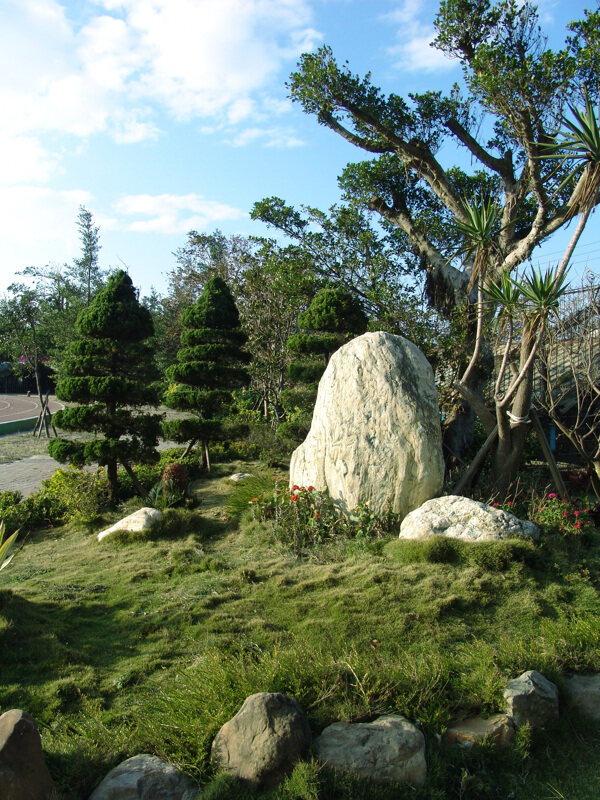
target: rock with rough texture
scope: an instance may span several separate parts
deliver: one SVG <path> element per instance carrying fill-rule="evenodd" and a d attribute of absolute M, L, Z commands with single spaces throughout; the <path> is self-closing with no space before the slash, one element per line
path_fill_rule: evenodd
<path fill-rule="evenodd" d="M 239 472 L 231 475 L 229 480 L 235 483 L 239 483 L 242 482 L 248 478 L 252 477 L 251 473 Z"/>
<path fill-rule="evenodd" d="M 121 531 L 140 532 L 149 529 L 158 520 L 163 516 L 160 510 L 148 507 L 144 507 L 134 512 L 98 534 L 96 538 L 100 541 L 115 531 Z"/>
<path fill-rule="evenodd" d="M 503 714 L 497 714 L 487 718 L 481 717 L 472 717 L 450 724 L 443 736 L 444 740 L 449 743 L 460 744 L 467 747 L 480 742 L 484 739 L 490 739 L 500 746 L 507 746 L 513 742 L 515 735 L 515 727 L 512 719 Z"/>
<path fill-rule="evenodd" d="M 405 539 L 424 538 L 439 535 L 472 541 L 496 540 L 524 536 L 535 539 L 539 538 L 539 530 L 535 524 L 529 521 L 524 521 L 505 511 L 465 497 L 451 495 L 437 498 L 428 501 L 412 512 L 403 520 L 400 530 L 400 537 Z"/>
<path fill-rule="evenodd" d="M 40 736 L 34 718 L 17 708 L 6 712 L 0 716 L 0 799 L 9 800 L 50 800 L 53 788 L 52 780 L 44 762 Z"/>
<path fill-rule="evenodd" d="M 90 796 L 89 800 L 197 800 L 200 789 L 190 778 L 157 757 L 147 754 L 140 754 L 126 760 L 110 771 Z"/>
<path fill-rule="evenodd" d="M 557 718 L 559 713 L 558 704 L 558 690 L 555 684 L 548 680 L 540 673 L 534 670 L 523 672 L 518 678 L 509 681 L 503 694 L 506 701 L 506 712 L 514 721 L 517 726 L 529 723 L 532 727 L 541 728 L 548 722 Z"/>
<path fill-rule="evenodd" d="M 290 485 L 311 486 L 324 491 L 347 512 L 368 501 L 373 512 L 382 514 L 388 507 L 402 517 L 441 491 L 444 471 L 438 400 L 432 369 L 425 357 L 415 345 L 404 338 L 383 332 L 371 332 L 355 338 L 333 354 L 320 381 L 311 427 L 306 439 L 293 453 L 290 465 Z"/>
<path fill-rule="evenodd" d="M 348 772 L 377 783 L 406 782 L 416 785 L 422 785 L 426 778 L 425 743 L 424 736 L 418 728 L 400 715 L 384 715 L 369 723 L 354 723 L 337 722 L 325 728 L 314 744 L 314 752 L 318 759 L 329 767 L 342 772 Z"/>
<path fill-rule="evenodd" d="M 248 697 L 236 715 L 221 728 L 212 744 L 211 759 L 225 771 L 235 776 L 253 788 L 274 788 L 293 768 L 295 763 L 303 758 L 311 743 L 311 733 L 308 721 L 302 709 L 294 700 L 279 693 L 258 693 Z"/>
<path fill-rule="evenodd" d="M 564 687 L 567 695 L 572 705 L 582 714 L 593 719 L 600 720 L 600 674 L 594 675 L 575 675 L 564 679 Z"/>

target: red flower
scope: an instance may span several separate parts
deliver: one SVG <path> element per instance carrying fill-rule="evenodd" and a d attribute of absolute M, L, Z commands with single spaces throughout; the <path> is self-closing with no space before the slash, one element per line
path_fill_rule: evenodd
<path fill-rule="evenodd" d="M 295 494 L 291 496 L 290 500 L 291 502 L 295 502 L 297 501 L 299 496 L 298 494 Z"/>
<path fill-rule="evenodd" d="M 292 487 L 292 491 L 294 492 L 299 490 L 301 488 L 297 485 L 295 483 Z"/>
<path fill-rule="evenodd" d="M 308 491 L 314 491 L 315 489 L 315 487 L 311 485 L 311 486 L 308 487 Z"/>

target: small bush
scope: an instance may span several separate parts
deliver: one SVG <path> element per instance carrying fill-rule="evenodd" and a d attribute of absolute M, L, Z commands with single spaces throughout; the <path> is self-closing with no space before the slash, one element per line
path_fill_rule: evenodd
<path fill-rule="evenodd" d="M 177 462 L 173 462 L 168 464 L 163 470 L 161 478 L 161 482 L 164 490 L 173 489 L 185 494 L 190 480 L 188 472 L 184 464 Z"/>
<path fill-rule="evenodd" d="M 314 486 L 304 487 L 293 485 L 290 490 L 283 480 L 275 478 L 268 490 L 254 496 L 249 501 L 255 519 L 269 522 L 275 538 L 290 547 L 297 555 L 315 546 L 337 540 L 352 540 L 356 542 L 365 543 L 389 533 L 397 524 L 397 515 L 390 511 L 382 515 L 375 515 L 370 509 L 368 503 L 356 507 L 351 514 L 345 515 L 325 491 L 317 491 Z"/>
<path fill-rule="evenodd" d="M 559 498 L 555 493 L 551 493 L 538 500 L 537 504 L 532 508 L 531 519 L 546 533 L 558 532 L 566 537 L 583 538 L 586 533 L 590 533 L 596 530 L 589 508 L 580 508 L 577 503 Z"/>
<path fill-rule="evenodd" d="M 76 467 L 72 466 L 67 469 L 57 469 L 49 479 L 43 481 L 43 487 L 36 495 L 37 502 L 44 501 L 49 503 L 50 515 L 58 521 L 78 520 L 87 523 L 91 522 L 99 516 L 108 502 L 108 484 L 103 467 L 95 473 L 91 473 Z"/>

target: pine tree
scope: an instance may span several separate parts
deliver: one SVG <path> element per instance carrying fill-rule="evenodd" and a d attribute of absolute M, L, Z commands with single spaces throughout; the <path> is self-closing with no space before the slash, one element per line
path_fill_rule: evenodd
<path fill-rule="evenodd" d="M 244 366 L 250 359 L 242 348 L 247 338 L 241 329 L 237 307 L 227 285 L 221 277 L 213 276 L 207 283 L 201 297 L 182 313 L 181 346 L 177 354 L 178 363 L 167 369 L 167 378 L 171 382 L 163 401 L 171 408 L 194 413 L 191 417 L 166 421 L 163 426 L 164 436 L 182 443 L 188 443 L 187 453 L 198 441 L 202 443 L 204 464 L 210 470 L 209 442 L 223 440 L 232 435 L 233 429 L 227 422 L 233 390 L 245 386 L 249 379 Z"/>
<path fill-rule="evenodd" d="M 158 397 L 152 382 L 157 377 L 152 357 L 152 350 L 146 340 L 154 334 L 151 313 L 139 304 L 136 292 L 128 275 L 120 269 L 108 279 L 107 284 L 78 316 L 76 324 L 77 339 L 70 345 L 56 389 L 57 398 L 79 404 L 57 412 L 54 417 L 55 424 L 64 430 L 93 432 L 97 437 L 87 442 L 57 439 L 49 443 L 49 452 L 56 460 L 80 465 L 96 462 L 107 467 L 111 501 L 115 499 L 118 488 L 117 470 L 119 461 L 132 478 L 139 492 L 144 493 L 131 468 L 131 463 L 153 463 L 159 458 L 156 449 L 161 416 L 143 411 L 142 406 L 157 405 Z"/>
<path fill-rule="evenodd" d="M 317 293 L 309 306 L 298 318 L 299 332 L 292 335 L 287 342 L 287 349 L 299 358 L 288 365 L 288 376 L 293 386 L 281 393 L 281 401 L 287 416 L 286 421 L 279 426 L 278 436 L 295 444 L 303 440 L 309 431 L 319 381 L 332 354 L 344 344 L 356 336 L 365 332 L 368 320 L 356 296 L 343 286 L 324 288 Z"/>

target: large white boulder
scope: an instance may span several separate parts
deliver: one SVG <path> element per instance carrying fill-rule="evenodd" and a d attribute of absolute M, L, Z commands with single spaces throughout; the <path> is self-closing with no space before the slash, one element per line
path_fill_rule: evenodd
<path fill-rule="evenodd" d="M 140 532 L 149 529 L 158 520 L 162 517 L 162 511 L 149 507 L 144 507 L 134 512 L 98 534 L 97 538 L 99 542 L 114 532 L 119 531 Z"/>
<path fill-rule="evenodd" d="M 359 504 L 369 502 L 372 512 L 381 513 L 389 506 L 402 517 L 441 491 L 444 471 L 438 399 L 432 368 L 420 350 L 405 338 L 383 332 L 370 332 L 354 339 L 334 353 L 320 381 L 311 427 L 305 442 L 293 452 L 290 467 L 290 485 L 313 486 L 320 490 L 326 489 L 343 510 L 350 511 Z"/>
<path fill-rule="evenodd" d="M 430 500 L 406 516 L 400 527 L 400 537 L 405 539 L 424 538 L 439 535 L 471 541 L 499 540 L 513 537 L 528 536 L 534 539 L 538 538 L 540 533 L 538 527 L 532 522 L 520 519 L 504 510 L 490 506 L 484 503 L 460 496 L 451 495 Z"/>

